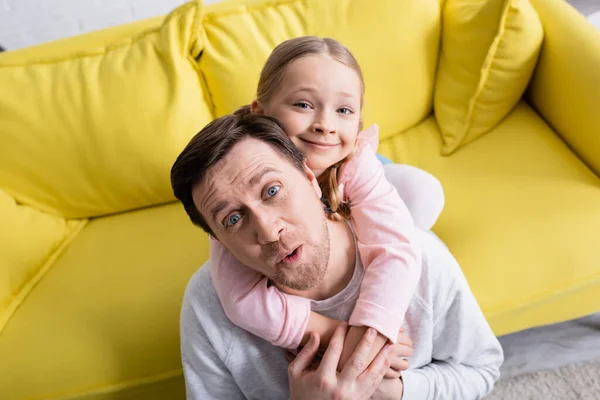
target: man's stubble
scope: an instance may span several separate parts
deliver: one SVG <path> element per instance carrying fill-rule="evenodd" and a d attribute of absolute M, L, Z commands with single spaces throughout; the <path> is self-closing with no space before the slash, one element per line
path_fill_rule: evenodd
<path fill-rule="evenodd" d="M 312 289 L 322 282 L 328 268 L 330 253 L 330 239 L 327 219 L 323 217 L 323 234 L 321 240 L 316 244 L 312 246 L 313 259 L 306 263 L 298 265 L 295 270 L 293 276 L 288 276 L 283 270 L 278 269 L 272 279 L 276 283 L 288 287 L 293 290 L 304 291 Z"/>

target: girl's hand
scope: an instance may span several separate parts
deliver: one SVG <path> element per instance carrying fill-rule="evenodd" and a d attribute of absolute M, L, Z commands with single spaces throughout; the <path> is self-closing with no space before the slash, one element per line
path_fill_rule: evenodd
<path fill-rule="evenodd" d="M 315 333 L 311 334 L 309 341 L 291 363 L 288 368 L 288 374 L 290 385 L 290 399 L 295 400 L 332 399 L 365 400 L 370 398 L 378 387 L 391 364 L 389 354 L 390 346 L 386 345 L 369 365 L 368 358 L 376 337 L 376 330 L 370 329 L 363 337 L 341 372 L 336 371 L 344 344 L 344 340 L 348 329 L 346 324 L 341 324 L 336 330 L 326 351 L 319 365 L 314 365 L 313 360 L 319 347 L 319 336 Z"/>
<path fill-rule="evenodd" d="M 399 379 L 401 372 L 407 370 L 409 367 L 409 361 L 407 358 L 412 356 L 413 352 L 412 341 L 408 336 L 404 334 L 404 330 L 401 328 L 396 344 L 391 345 L 390 355 L 391 357 L 391 364 L 390 369 L 385 373 L 385 378 L 390 379 Z"/>

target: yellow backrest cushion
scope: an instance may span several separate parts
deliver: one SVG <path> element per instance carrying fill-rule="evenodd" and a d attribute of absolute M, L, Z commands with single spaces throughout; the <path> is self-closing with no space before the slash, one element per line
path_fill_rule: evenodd
<path fill-rule="evenodd" d="M 526 88 L 534 70 L 543 38 L 542 26 L 537 14 L 528 0 L 446 0 L 442 13 L 442 46 L 434 100 L 435 115 L 444 140 L 443 154 L 450 154 L 463 145 L 476 139 L 497 125 L 518 102 Z"/>
<path fill-rule="evenodd" d="M 99 47 L 100 40 L 90 40 L 91 48 L 78 38 L 73 39 L 82 45 L 77 52 L 68 40 L 46 45 L 41 53 L 33 48 L 0 55 L 0 187 L 21 203 L 50 214 L 71 218 L 84 218 L 119 212 L 174 200 L 168 174 L 174 160 L 191 136 L 212 119 L 212 112 L 198 70 L 196 59 L 202 50 L 201 3 L 192 2 L 182 6 L 169 15 L 162 25 L 127 37 L 116 34 L 98 36 L 117 40 Z"/>
<path fill-rule="evenodd" d="M 242 105 L 250 103 L 255 97 L 259 75 L 264 63 L 274 47 L 285 40 L 298 36 L 313 35 L 338 39 L 350 49 L 361 65 L 366 85 L 365 107 L 363 117 L 365 124 L 376 122 L 380 125 L 380 136 L 384 138 L 412 126 L 431 113 L 433 88 L 439 45 L 440 7 L 437 1 L 357 0 L 250 0 L 219 3 L 206 7 L 204 18 L 206 38 L 200 65 L 213 99 L 216 116 L 230 113 Z"/>
<path fill-rule="evenodd" d="M 63 247 L 68 243 L 85 224 L 85 220 L 80 221 L 74 220 L 68 221 L 62 218 L 45 214 L 27 206 L 17 204 L 11 196 L 0 189 L 0 332 L 21 302 L 50 266 Z"/>

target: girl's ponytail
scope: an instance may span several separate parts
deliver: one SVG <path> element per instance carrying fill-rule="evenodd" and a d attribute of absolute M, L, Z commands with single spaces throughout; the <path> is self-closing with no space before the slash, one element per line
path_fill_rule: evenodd
<path fill-rule="evenodd" d="M 342 196 L 339 190 L 337 175 L 338 175 L 338 167 L 342 165 L 345 160 L 343 160 L 338 163 L 331 166 L 322 173 L 318 179 L 318 182 L 324 196 L 329 206 L 328 213 L 328 217 L 332 220 L 339 220 L 348 219 L 350 216 L 350 204 L 343 201 Z"/>
<path fill-rule="evenodd" d="M 246 105 L 237 109 L 233 114 L 234 115 L 243 119 L 243 118 L 248 117 L 251 113 L 251 107 L 250 105 Z"/>

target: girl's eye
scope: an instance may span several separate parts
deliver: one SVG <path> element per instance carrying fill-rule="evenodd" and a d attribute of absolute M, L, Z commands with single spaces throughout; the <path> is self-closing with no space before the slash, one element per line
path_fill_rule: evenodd
<path fill-rule="evenodd" d="M 229 227 L 235 225 L 241 218 L 239 214 L 232 214 L 227 220 L 226 226 Z"/>
<path fill-rule="evenodd" d="M 346 107 L 341 107 L 343 108 L 338 109 L 338 112 L 345 115 L 352 114 L 352 110 Z"/>
<path fill-rule="evenodd" d="M 305 109 L 309 109 L 310 107 L 310 105 L 308 103 L 304 102 L 298 102 L 293 105 L 299 108 Z"/>
<path fill-rule="evenodd" d="M 266 196 L 269 198 L 270 198 L 274 196 L 279 192 L 280 188 L 280 186 L 279 185 L 275 185 L 270 187 L 269 187 L 266 192 Z"/>

